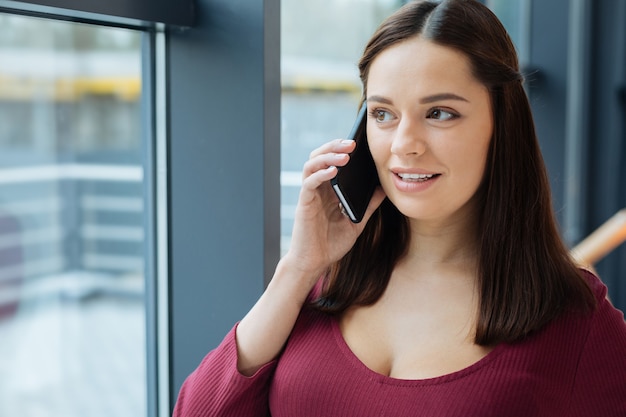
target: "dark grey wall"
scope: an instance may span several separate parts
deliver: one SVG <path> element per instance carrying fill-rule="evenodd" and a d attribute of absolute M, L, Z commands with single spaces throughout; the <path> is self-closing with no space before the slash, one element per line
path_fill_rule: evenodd
<path fill-rule="evenodd" d="M 588 162 L 589 184 L 587 188 L 589 211 L 585 220 L 588 234 L 594 230 L 621 209 L 626 208 L 626 97 L 624 93 L 626 86 L 626 2 L 621 0 L 593 0 L 593 19 L 591 67 L 590 82 L 593 87 L 590 92 L 589 111 L 590 128 L 588 140 Z M 617 306 L 626 312 L 626 244 L 623 244 L 596 265 L 598 272 L 608 286 L 612 300 Z"/>
<path fill-rule="evenodd" d="M 626 207 L 626 73 L 626 3 L 620 0 L 582 0 L 587 13 L 583 15 L 581 30 L 585 31 L 581 38 L 579 47 L 584 59 L 581 79 L 568 85 L 568 68 L 572 43 L 576 41 L 571 31 L 570 12 L 575 3 L 568 0 L 532 0 L 530 69 L 537 71 L 529 76 L 530 84 L 529 92 L 539 138 L 551 181 L 555 208 L 565 236 L 573 230 L 563 230 L 567 226 L 575 226 L 574 237 L 569 243 L 573 246 L 596 229 L 619 210 Z M 626 311 L 626 244 L 623 244 L 596 265 L 599 275 L 609 288 L 609 295 L 618 308 Z M 572 176 L 572 169 L 568 171 L 567 146 L 580 146 L 580 157 L 573 166 L 576 175 Z M 578 112 L 568 115 L 567 105 L 578 90 L 581 107 Z M 580 145 L 573 145 L 567 134 L 568 124 L 580 129 Z M 569 185 L 575 192 L 566 192 Z M 581 119 L 572 124 L 571 118 Z"/>
<path fill-rule="evenodd" d="M 529 93 L 538 135 L 545 161 L 548 167 L 552 187 L 554 204 L 560 221 L 562 220 L 565 180 L 565 136 L 566 114 L 567 60 L 568 24 L 569 0 L 553 0 L 549 1 L 533 0 L 531 11 L 530 59 L 527 77 L 529 84 Z"/>
<path fill-rule="evenodd" d="M 170 96 L 170 212 L 171 348 L 172 404 L 184 378 L 197 366 L 204 355 L 218 344 L 234 323 L 242 317 L 257 299 L 279 256 L 280 95 L 279 0 L 204 0 L 199 2 L 196 27 L 183 31 L 170 31 L 168 39 L 169 92 Z"/>

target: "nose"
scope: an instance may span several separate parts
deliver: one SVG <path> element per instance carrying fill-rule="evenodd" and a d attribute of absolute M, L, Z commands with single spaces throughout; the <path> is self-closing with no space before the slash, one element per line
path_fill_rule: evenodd
<path fill-rule="evenodd" d="M 392 154 L 399 156 L 408 156 L 412 155 L 419 156 L 425 153 L 427 146 L 425 139 L 426 138 L 424 128 L 417 123 L 407 118 L 403 118 L 399 123 L 392 142 L 391 150 Z"/>

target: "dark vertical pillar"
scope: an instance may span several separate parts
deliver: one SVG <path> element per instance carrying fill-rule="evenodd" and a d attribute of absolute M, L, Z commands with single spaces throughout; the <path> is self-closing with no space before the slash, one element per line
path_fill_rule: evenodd
<path fill-rule="evenodd" d="M 587 159 L 589 176 L 589 214 L 587 220 L 587 232 L 590 233 L 621 209 L 626 208 L 626 103 L 621 93 L 626 83 L 626 2 L 619 0 L 593 0 L 593 29 L 592 33 L 591 82 L 593 87 L 590 99 L 590 111 L 589 154 Z M 598 272 L 609 288 L 611 298 L 615 305 L 626 311 L 626 244 L 622 244 L 596 265 Z"/>
<path fill-rule="evenodd" d="M 204 355 L 219 343 L 226 333 L 256 301 L 279 256 L 280 201 L 279 197 L 280 151 L 280 76 L 279 57 L 280 21 L 278 0 L 201 0 L 198 5 L 196 26 L 182 31 L 171 30 L 168 35 L 169 105 L 170 238 L 171 384 L 172 404 L 185 377 L 197 366 Z"/>

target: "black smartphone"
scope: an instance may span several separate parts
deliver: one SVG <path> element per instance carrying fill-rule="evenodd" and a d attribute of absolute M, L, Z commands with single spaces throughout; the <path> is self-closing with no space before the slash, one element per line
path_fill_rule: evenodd
<path fill-rule="evenodd" d="M 356 148 L 350 155 L 350 159 L 346 165 L 338 168 L 338 173 L 331 181 L 332 186 L 351 221 L 357 224 L 361 221 L 379 181 L 375 165 L 368 146 L 366 134 L 367 106 L 363 103 L 356 120 L 347 138 L 356 141 Z"/>

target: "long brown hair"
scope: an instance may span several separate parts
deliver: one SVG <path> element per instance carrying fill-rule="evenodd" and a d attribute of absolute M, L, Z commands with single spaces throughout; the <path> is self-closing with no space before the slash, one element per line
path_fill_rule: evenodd
<path fill-rule="evenodd" d="M 525 91 L 514 46 L 502 24 L 487 7 L 474 0 L 446 0 L 439 1 L 415 1 L 404 6 L 382 23 L 368 43 L 358 65 L 366 98 L 369 67 L 380 52 L 397 43 L 417 36 L 461 52 L 469 59 L 474 76 L 489 89 L 494 123 L 484 180 L 477 192 L 481 205 L 478 218 L 479 242 L 479 261 L 478 272 L 480 303 L 475 342 L 481 345 L 492 345 L 503 341 L 512 342 L 540 329 L 568 308 L 588 310 L 596 303 L 593 295 L 581 273 L 572 260 L 561 238 L 553 212 L 549 181 L 537 139 L 530 107 Z M 396 263 L 407 251 L 410 234 L 407 219 L 386 199 L 374 214 L 351 250 L 329 270 L 322 293 L 314 305 L 325 312 L 340 314 L 353 305 L 368 305 L 377 301 L 384 292 Z"/>

